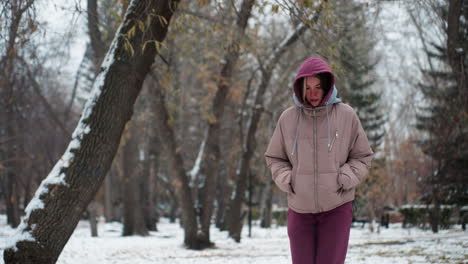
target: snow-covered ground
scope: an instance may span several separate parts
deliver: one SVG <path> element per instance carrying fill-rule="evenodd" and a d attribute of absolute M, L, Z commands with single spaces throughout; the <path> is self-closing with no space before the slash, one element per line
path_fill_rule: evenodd
<path fill-rule="evenodd" d="M 89 225 L 88 221 L 81 221 L 63 251 L 57 263 L 84 263 L 89 264 L 100 263 L 167 263 L 171 264 L 186 263 L 198 263 L 202 264 L 213 263 L 231 264 L 254 263 L 266 264 L 291 263 L 286 227 L 274 227 L 270 229 L 252 228 L 252 238 L 247 237 L 248 228 L 245 228 L 242 240 L 239 244 L 227 238 L 227 232 L 220 232 L 216 228 L 212 229 L 212 240 L 216 243 L 216 248 L 201 251 L 187 250 L 182 245 L 183 233 L 178 224 L 171 224 L 165 218 L 158 225 L 159 232 L 152 232 L 149 237 L 134 236 L 130 237 L 121 237 L 122 225 L 118 223 L 99 223 L 99 237 L 91 238 Z M 388 229 L 382 229 L 380 234 L 370 233 L 367 228 L 352 228 L 349 248 L 346 263 L 382 264 L 451 263 L 468 263 L 468 232 L 462 232 L 460 225 L 450 230 L 443 230 L 438 234 L 417 229 L 402 229 L 400 224 L 394 224 Z M 6 225 L 6 216 L 0 215 L 0 263 L 3 263 L 3 251 L 9 237 L 14 231 Z"/>

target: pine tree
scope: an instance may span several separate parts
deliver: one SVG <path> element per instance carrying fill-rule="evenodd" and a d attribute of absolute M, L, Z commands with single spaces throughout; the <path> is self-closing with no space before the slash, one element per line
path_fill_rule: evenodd
<path fill-rule="evenodd" d="M 380 102 L 381 94 L 375 91 L 375 86 L 377 82 L 374 72 L 379 59 L 373 57 L 372 53 L 375 46 L 375 42 L 372 38 L 373 34 L 368 21 L 366 11 L 362 5 L 353 1 L 347 1 L 338 7 L 340 11 L 336 14 L 344 27 L 339 40 L 338 52 L 340 64 L 343 69 L 343 73 L 337 79 L 337 86 L 339 91 L 339 95 L 344 101 L 352 106 L 358 115 L 362 125 L 367 134 L 369 141 L 374 152 L 377 152 L 384 135 L 384 128 L 385 120 Z M 385 201 L 385 196 L 381 195 L 383 186 L 384 178 L 387 174 L 382 174 L 382 169 L 386 161 L 382 158 L 380 159 L 374 159 L 373 163 L 365 182 L 357 190 L 354 206 L 356 212 L 363 210 L 371 222 L 370 229 L 373 231 L 372 221 L 380 216 L 376 214 Z"/>
<path fill-rule="evenodd" d="M 373 150 L 375 151 L 381 145 L 384 134 L 383 126 L 385 122 L 380 103 L 381 94 L 373 90 L 376 83 L 376 79 L 374 73 L 378 60 L 372 57 L 372 51 L 374 50 L 375 42 L 372 38 L 372 32 L 368 24 L 365 11 L 363 6 L 350 0 L 344 6 L 344 10 L 340 14 L 344 27 L 338 50 L 339 58 L 344 71 L 343 75 L 338 77 L 338 87 L 340 94 L 344 101 L 352 106 L 357 113 L 361 121 L 363 127 L 367 134 Z"/>
<path fill-rule="evenodd" d="M 454 15 L 450 13 L 449 1 L 441 3 L 436 9 L 445 23 L 443 27 L 448 42 L 442 44 L 431 42 L 431 49 L 426 50 L 430 65 L 421 69 L 424 78 L 418 86 L 427 103 L 421 107 L 417 117 L 417 128 L 425 133 L 425 137 L 419 141 L 422 151 L 433 159 L 432 174 L 425 178 L 427 190 L 422 198 L 426 203 L 434 205 L 430 216 L 432 230 L 437 233 L 440 222 L 440 204 L 450 204 L 462 206 L 468 204 L 468 196 L 466 192 L 468 188 L 468 123 L 467 100 L 465 94 L 468 87 L 466 80 L 468 59 L 466 51 L 468 47 L 468 5 L 461 5 L 461 11 L 456 21 L 458 30 L 454 36 L 449 35 L 449 30 L 453 21 L 448 21 Z M 455 50 L 455 64 L 453 54 L 450 54 L 450 49 Z"/>

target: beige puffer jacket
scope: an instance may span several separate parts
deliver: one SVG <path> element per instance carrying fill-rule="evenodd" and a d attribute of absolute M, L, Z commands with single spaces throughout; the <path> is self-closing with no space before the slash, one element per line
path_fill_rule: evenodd
<path fill-rule="evenodd" d="M 373 154 L 366 135 L 356 114 L 349 105 L 342 103 L 338 103 L 314 108 L 306 108 L 297 106 L 291 107 L 284 111 L 280 117 L 269 145 L 265 154 L 267 165 L 271 170 L 273 179 L 277 186 L 288 195 L 288 206 L 295 211 L 301 213 L 317 213 L 330 210 L 354 199 L 356 186 L 362 182 L 370 167 Z M 327 109 L 329 117 L 327 121 Z"/>

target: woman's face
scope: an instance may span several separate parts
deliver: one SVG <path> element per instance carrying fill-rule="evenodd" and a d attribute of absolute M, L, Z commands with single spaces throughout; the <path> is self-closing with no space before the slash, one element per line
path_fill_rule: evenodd
<path fill-rule="evenodd" d="M 305 97 L 308 102 L 313 106 L 315 107 L 319 105 L 324 95 L 324 92 L 320 81 L 321 80 L 316 77 L 312 76 L 305 78 Z"/>

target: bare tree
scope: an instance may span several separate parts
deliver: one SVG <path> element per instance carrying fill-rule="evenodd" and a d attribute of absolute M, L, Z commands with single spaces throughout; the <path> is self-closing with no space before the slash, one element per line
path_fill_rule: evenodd
<path fill-rule="evenodd" d="M 17 109 L 21 95 L 20 87 L 25 81 L 18 77 L 20 70 L 18 64 L 20 45 L 20 41 L 28 41 L 31 28 L 22 29 L 26 19 L 30 19 L 32 25 L 34 22 L 34 0 L 17 0 L 3 2 L 0 6 L 0 13 L 2 20 L 0 27 L 2 50 L 0 50 L 0 63 L 1 67 L 0 72 L 0 123 L 3 124 L 0 130 L 1 139 L 0 144 L 0 164 L 5 164 L 0 167 L 0 183 L 5 191 L 4 197 L 7 207 L 7 222 L 13 227 L 17 227 L 20 221 L 19 216 L 19 193 L 20 187 L 18 171 L 22 166 L 22 162 L 19 158 L 20 149 L 22 145 L 19 135 L 20 121 L 21 117 Z"/>
<path fill-rule="evenodd" d="M 212 77 L 216 82 L 216 92 L 210 108 L 210 115 L 208 127 L 204 134 L 204 139 L 198 154 L 201 170 L 194 169 L 189 173 L 185 171 L 186 161 L 181 151 L 182 143 L 177 140 L 173 119 L 167 106 L 169 94 L 153 89 L 153 96 L 158 100 L 156 112 L 158 113 L 157 119 L 161 141 L 169 152 L 170 167 L 173 174 L 173 180 L 179 203 L 182 208 L 182 221 L 185 233 L 184 243 L 188 247 L 194 249 L 202 249 L 214 245 L 210 240 L 209 232 L 216 193 L 216 184 L 218 175 L 219 149 L 219 141 L 222 117 L 230 87 L 235 65 L 240 55 L 240 46 L 245 34 L 245 31 L 255 0 L 244 0 L 237 15 L 236 24 L 233 28 L 232 37 L 228 40 L 228 44 L 220 66 L 220 73 L 214 73 Z M 175 65 L 170 51 L 168 60 L 164 59 L 171 70 L 177 72 L 177 65 Z M 161 76 L 155 73 L 155 82 L 161 83 Z M 176 91 L 181 83 L 176 80 L 174 85 Z M 181 98 L 177 97 L 176 101 L 180 102 Z M 200 184 L 205 187 L 198 189 Z"/>
<path fill-rule="evenodd" d="M 203 184 L 201 206 L 202 204 L 201 217 L 201 234 L 206 237 L 205 239 L 209 241 L 210 234 L 209 230 L 211 222 L 218 177 L 219 163 L 221 155 L 220 146 L 220 129 L 226 103 L 226 98 L 229 92 L 231 84 L 233 72 L 240 55 L 240 42 L 245 38 L 245 33 L 255 0 L 243 0 L 237 18 L 232 40 L 229 44 L 226 52 L 220 66 L 221 70 L 217 79 L 217 90 L 211 106 L 212 116 L 215 118 L 208 123 L 207 138 L 204 149 L 201 170 L 205 177 Z"/>

